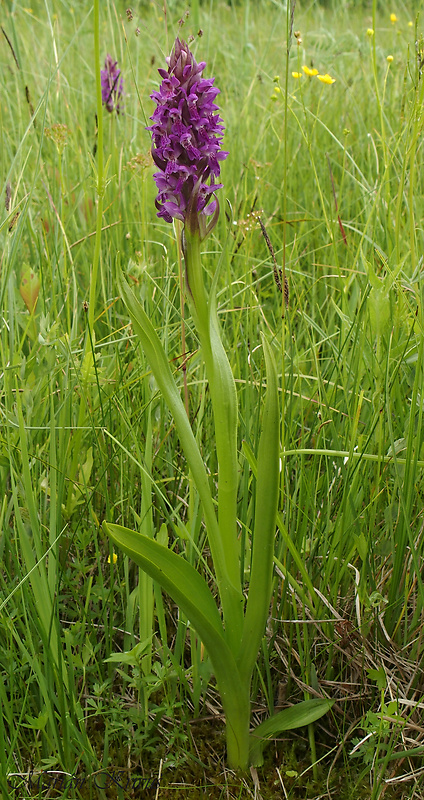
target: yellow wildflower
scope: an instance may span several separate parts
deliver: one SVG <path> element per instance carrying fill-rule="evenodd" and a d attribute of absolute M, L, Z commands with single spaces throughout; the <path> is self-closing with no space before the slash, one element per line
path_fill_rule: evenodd
<path fill-rule="evenodd" d="M 303 72 L 308 76 L 311 77 L 318 75 L 318 71 L 316 68 L 312 68 L 312 69 L 305 65 L 303 65 L 302 68 Z"/>
<path fill-rule="evenodd" d="M 408 27 L 413 27 L 413 22 L 411 21 L 408 22 Z"/>
<path fill-rule="evenodd" d="M 390 20 L 392 24 L 395 24 L 398 20 L 398 19 L 395 13 L 391 13 L 390 16 Z"/>
<path fill-rule="evenodd" d="M 389 64 L 393 62 L 394 58 L 392 55 L 388 55 L 386 60 Z"/>
<path fill-rule="evenodd" d="M 118 557 L 116 553 L 113 553 L 112 556 L 112 563 L 115 564 L 117 563 Z M 111 559 L 110 554 L 107 559 L 107 563 L 111 564 Z"/>
<path fill-rule="evenodd" d="M 296 79 L 298 79 L 302 77 L 302 73 L 294 71 L 292 71 L 292 77 Z"/>
<path fill-rule="evenodd" d="M 371 38 L 374 36 L 374 30 L 372 28 L 368 28 L 366 32 L 367 36 Z"/>
<path fill-rule="evenodd" d="M 334 83 L 335 79 L 331 77 L 327 72 L 324 76 L 319 74 L 317 76 L 318 80 L 319 80 L 324 83 L 329 85 Z"/>

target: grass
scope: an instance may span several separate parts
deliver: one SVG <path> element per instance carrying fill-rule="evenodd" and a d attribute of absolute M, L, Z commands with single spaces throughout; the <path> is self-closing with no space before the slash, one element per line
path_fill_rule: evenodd
<path fill-rule="evenodd" d="M 272 611 L 254 679 L 252 699 L 258 721 L 273 709 L 321 692 L 336 700 L 332 713 L 311 730 L 288 736 L 271 746 L 256 785 L 262 796 L 315 797 L 327 790 L 334 799 L 351 796 L 412 798 L 422 794 L 423 520 L 423 317 L 422 22 L 412 5 L 397 4 L 397 23 L 390 23 L 390 9 L 347 3 L 297 5 L 286 76 L 286 11 L 281 3 L 195 3 L 180 35 L 195 35 L 195 51 L 221 89 L 220 104 L 226 127 L 221 218 L 203 258 L 209 276 L 222 258 L 219 315 L 238 390 L 240 414 L 240 516 L 249 570 L 249 521 L 253 516 L 251 475 L 245 453 L 257 443 L 263 366 L 259 330 L 264 329 L 280 354 L 280 383 L 283 408 L 281 502 L 275 546 L 275 584 Z M 131 331 L 113 276 L 121 268 L 144 303 L 183 386 L 180 295 L 175 231 L 156 218 L 147 120 L 153 110 L 149 96 L 187 8 L 181 3 L 142 5 L 132 21 L 112 2 L 101 4 L 100 51 L 116 56 L 126 79 L 125 115 L 104 117 L 104 160 L 108 167 L 96 292 L 89 281 L 95 252 L 97 136 L 92 12 L 88 3 L 34 3 L 8 3 L 3 16 L 0 147 L 3 170 L 0 276 L 0 436 L 1 670 L 0 781 L 3 798 L 23 796 L 20 776 L 51 769 L 82 776 L 113 768 L 161 781 L 160 797 L 178 797 L 203 788 L 211 796 L 248 797 L 255 784 L 226 772 L 221 712 L 207 658 L 185 618 L 135 566 L 113 552 L 99 530 L 103 519 L 155 532 L 208 574 L 203 523 L 169 416 Z M 190 319 L 185 318 L 190 413 L 211 477 L 216 471 L 210 404 Z M 288 279 L 290 302 L 284 314 L 259 216 Z M 56 784 L 56 797 L 113 795 L 89 781 L 79 787 Z M 306 64 L 337 79 L 333 85 L 291 76 Z M 41 285 L 33 314 L 22 297 L 36 290 Z M 94 316 L 94 338 L 87 337 L 89 313 Z"/>

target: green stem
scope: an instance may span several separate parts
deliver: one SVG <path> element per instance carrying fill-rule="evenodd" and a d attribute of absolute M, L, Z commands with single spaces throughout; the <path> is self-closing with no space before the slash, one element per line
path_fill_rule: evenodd
<path fill-rule="evenodd" d="M 88 322 L 90 330 L 93 331 L 98 269 L 100 258 L 101 235 L 103 211 L 104 183 L 103 135 L 103 118 L 101 85 L 100 64 L 100 25 L 99 0 L 94 0 L 94 54 L 96 85 L 98 138 L 97 147 L 97 197 L 98 195 L 95 244 L 92 267 L 89 294 L 89 299 Z"/>
<path fill-rule="evenodd" d="M 250 682 L 240 686 L 236 697 L 226 698 L 220 692 L 226 719 L 226 734 L 227 758 L 230 768 L 246 771 L 250 764 L 249 758 L 250 736 L 249 732 L 250 722 Z"/>

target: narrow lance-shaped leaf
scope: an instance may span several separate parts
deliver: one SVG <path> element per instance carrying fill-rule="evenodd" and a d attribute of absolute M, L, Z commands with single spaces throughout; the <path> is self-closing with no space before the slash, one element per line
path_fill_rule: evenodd
<path fill-rule="evenodd" d="M 255 663 L 268 616 L 271 591 L 274 544 L 279 487 L 279 412 L 277 376 L 275 361 L 270 347 L 264 336 L 262 336 L 266 365 L 267 387 L 262 418 L 262 429 L 259 443 L 256 485 L 256 502 L 252 554 L 251 573 L 241 648 L 238 660 L 241 674 L 250 678 Z"/>
<path fill-rule="evenodd" d="M 132 320 L 133 326 L 141 342 L 147 359 L 163 396 L 172 414 L 184 452 L 203 506 L 209 542 L 225 619 L 238 619 L 242 596 L 232 582 L 226 566 L 225 552 L 220 533 L 205 467 L 189 422 L 181 397 L 170 368 L 167 357 L 157 334 L 147 315 L 129 287 L 123 280 L 119 279 L 120 290 Z"/>
<path fill-rule="evenodd" d="M 216 310 L 216 290 L 217 270 L 208 297 L 205 291 L 200 253 L 200 239 L 198 234 L 193 234 L 186 230 L 184 241 L 184 255 L 187 279 L 189 285 L 188 300 L 199 338 L 208 381 L 213 410 L 216 452 L 218 463 L 218 522 L 228 576 L 238 591 L 241 600 L 242 594 L 240 574 L 240 547 L 237 528 L 237 500 L 238 478 L 237 447 L 237 397 L 234 379 L 227 355 L 222 344 Z M 241 601 L 238 607 L 238 615 L 226 620 L 226 627 L 236 649 L 240 644 L 243 621 L 243 606 Z"/>
<path fill-rule="evenodd" d="M 263 763 L 263 749 L 267 740 L 278 735 L 284 731 L 297 729 L 308 725 L 316 721 L 329 711 L 334 701 L 317 698 L 301 702 L 274 715 L 266 720 L 258 726 L 251 735 L 250 758 L 252 766 L 261 766 Z"/>
<path fill-rule="evenodd" d="M 309 596 L 296 582 L 288 570 L 283 567 L 282 571 L 288 576 L 292 587 L 295 587 L 297 592 L 309 608 L 314 609 L 314 603 L 315 591 L 301 556 L 288 532 L 282 516 L 281 512 L 277 510 L 277 526 L 283 539 L 284 543 L 287 547 L 302 578 L 302 582 L 309 592 Z M 242 444 L 242 450 L 248 462 L 254 476 L 257 477 L 257 461 L 248 444 L 244 441 Z M 282 567 L 281 562 L 277 562 L 274 555 L 274 561 L 281 570 Z"/>

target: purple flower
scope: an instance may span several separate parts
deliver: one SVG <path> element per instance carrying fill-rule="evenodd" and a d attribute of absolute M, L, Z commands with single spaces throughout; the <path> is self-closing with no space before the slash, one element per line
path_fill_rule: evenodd
<path fill-rule="evenodd" d="M 118 115 L 121 110 L 119 102 L 122 100 L 124 94 L 123 87 L 123 80 L 120 76 L 122 71 L 118 68 L 118 62 L 113 60 L 113 58 L 108 54 L 105 60 L 105 68 L 101 72 L 102 103 L 106 106 L 107 111 L 111 113 L 115 108 Z"/>
<path fill-rule="evenodd" d="M 216 181 L 220 174 L 220 164 L 229 154 L 221 149 L 221 144 L 224 128 L 214 101 L 220 90 L 214 87 L 214 79 L 203 79 L 202 74 L 206 65 L 204 61 L 197 64 L 187 44 L 177 38 L 171 56 L 167 58 L 168 70 L 158 69 L 163 80 L 158 90 L 150 96 L 156 103 L 156 108 L 151 119 L 154 123 L 148 128 L 152 133 L 152 157 L 159 171 L 153 175 L 158 191 L 156 202 L 159 217 L 171 222 L 174 217 L 184 222 L 195 216 L 205 230 L 204 217 L 217 213 L 217 200 L 212 198 L 213 193 L 223 185 Z"/>

